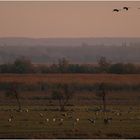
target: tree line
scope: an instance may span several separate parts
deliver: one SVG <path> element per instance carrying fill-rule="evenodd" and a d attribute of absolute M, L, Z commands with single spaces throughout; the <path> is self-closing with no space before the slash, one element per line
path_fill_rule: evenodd
<path fill-rule="evenodd" d="M 96 73 L 104 73 L 123 74 L 140 74 L 140 66 L 130 63 L 112 63 L 109 61 L 104 57 L 100 57 L 97 62 L 97 65 L 89 64 L 72 64 L 65 58 L 63 58 L 59 59 L 57 63 L 55 63 L 48 65 L 36 65 L 31 62 L 32 61 L 25 58 L 20 58 L 16 59 L 13 63 L 9 63 L 1 64 L 0 67 L 0 73 L 16 73 L 20 74 L 33 73 Z"/>

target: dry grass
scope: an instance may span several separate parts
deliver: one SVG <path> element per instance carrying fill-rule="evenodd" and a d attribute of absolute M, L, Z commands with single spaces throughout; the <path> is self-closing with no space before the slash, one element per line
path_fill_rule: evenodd
<path fill-rule="evenodd" d="M 29 83 L 29 84 L 41 82 L 56 83 L 81 83 L 85 84 L 98 83 L 102 82 L 116 84 L 140 84 L 140 74 L 134 74 L 129 75 L 127 74 L 123 75 L 109 74 L 21 74 L 1 74 L 0 77 L 0 82 L 14 82 L 25 83 Z"/>
<path fill-rule="evenodd" d="M 49 97 L 48 92 L 44 91 L 37 90 L 31 91 L 20 91 L 22 107 L 30 109 L 28 113 L 24 112 L 19 113 L 14 110 L 12 110 L 17 108 L 16 104 L 16 100 L 11 100 L 5 99 L 3 95 L 5 91 L 0 91 L 1 95 L 0 110 L 0 138 L 140 138 L 140 117 L 139 91 L 135 92 L 132 90 L 131 92 L 125 91 L 109 91 L 107 98 L 107 108 L 111 111 L 107 113 L 107 116 L 113 118 L 112 123 L 107 126 L 103 123 L 103 118 L 105 117 L 102 112 L 99 112 L 99 116 L 95 115 L 95 111 L 99 106 L 101 102 L 95 95 L 95 92 L 91 91 L 87 91 L 81 92 L 81 90 L 76 92 L 74 100 L 74 106 L 67 106 L 68 111 L 69 110 L 73 109 L 72 115 L 73 117 L 72 119 L 64 118 L 64 124 L 60 127 L 58 122 L 56 125 L 52 121 L 47 124 L 45 118 L 61 118 L 62 116 L 58 109 L 57 103 L 53 101 L 54 106 L 50 106 L 46 97 Z M 103 74 L 30 74 L 26 75 L 16 74 L 2 74 L 0 77 L 0 83 L 6 83 L 13 82 L 26 83 L 26 85 L 33 84 L 44 83 L 72 83 L 81 84 L 81 86 L 94 84 L 102 82 L 109 83 L 117 85 L 136 85 L 140 84 L 140 75 L 125 75 Z M 77 125 L 75 130 L 73 132 L 73 119 L 79 117 L 80 121 Z M 90 118 L 96 118 L 96 125 L 91 124 L 88 120 Z M 11 123 L 8 122 L 9 115 L 12 113 L 15 117 Z M 121 117 L 116 115 L 113 111 L 118 111 L 122 113 Z M 44 114 L 45 117 L 41 118 L 39 115 L 40 112 Z M 12 109 L 11 113 L 9 109 Z"/>
<path fill-rule="evenodd" d="M 87 138 L 140 138 L 140 133 L 139 135 L 140 130 L 139 121 L 140 123 L 139 114 L 140 116 L 139 107 L 134 105 L 135 109 L 136 110 L 133 109 L 131 113 L 127 113 L 129 110 L 129 106 L 119 106 L 115 105 L 117 106 L 109 106 L 110 109 L 119 111 L 118 107 L 121 108 L 121 112 L 122 114 L 121 116 L 117 116 L 112 112 L 107 112 L 107 116 L 113 118 L 112 122 L 110 124 L 106 125 L 105 125 L 103 121 L 104 117 L 105 117 L 103 112 L 99 112 L 98 115 L 99 116 L 95 115 L 95 111 L 92 111 L 93 108 L 94 110 L 94 106 L 77 106 L 73 107 L 74 111 L 75 112 L 71 112 L 72 118 L 65 117 L 61 115 L 62 113 L 63 112 L 49 110 L 49 109 L 53 109 L 57 108 L 53 106 L 47 107 L 48 110 L 47 111 L 43 111 L 46 107 L 40 106 L 28 106 L 29 110 L 29 112 L 28 113 L 24 112 L 8 111 L 6 106 L 0 109 L 0 137 L 3 138 Z M 96 118 L 96 122 L 95 124 L 91 124 L 88 120 L 90 118 Z M 14 117 L 11 123 L 8 122 L 9 115 L 12 113 Z M 80 120 L 74 127 L 73 124 L 76 117 L 80 118 Z M 59 125 L 59 119 L 61 118 L 65 119 L 62 125 Z M 53 121 L 52 122 L 53 117 L 57 119 L 55 124 Z M 46 119 L 47 117 L 51 120 L 47 123 L 45 119 Z M 40 117 L 39 113 L 43 113 L 43 117 Z M 11 109 L 14 107 L 10 107 Z M 87 109 L 89 110 L 87 113 Z"/>

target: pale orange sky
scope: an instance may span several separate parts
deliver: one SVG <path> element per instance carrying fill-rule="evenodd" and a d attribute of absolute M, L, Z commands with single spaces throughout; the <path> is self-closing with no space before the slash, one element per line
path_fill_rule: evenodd
<path fill-rule="evenodd" d="M 136 8 L 140 7 L 140 1 L 130 2 L 127 1 L 123 2 L 111 2 L 107 1 L 103 2 L 72 2 L 48 2 L 50 1 L 42 2 L 4 2 L 0 1 L 0 37 L 33 37 L 38 38 L 45 37 L 43 38 L 50 37 L 140 37 L 140 8 L 139 10 Z M 128 12 L 122 11 L 118 13 L 112 12 L 113 8 L 121 8 L 124 6 L 131 7 Z"/>

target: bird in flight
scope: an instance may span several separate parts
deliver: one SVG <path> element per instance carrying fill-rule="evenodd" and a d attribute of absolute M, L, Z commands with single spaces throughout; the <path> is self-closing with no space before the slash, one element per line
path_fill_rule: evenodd
<path fill-rule="evenodd" d="M 117 9 L 113 9 L 113 12 L 119 12 L 121 10 Z"/>
<path fill-rule="evenodd" d="M 130 7 L 123 7 L 124 10 L 128 11 Z"/>
<path fill-rule="evenodd" d="M 124 6 L 124 7 L 121 8 L 123 9 L 116 9 L 118 8 L 113 9 L 113 12 L 118 12 L 122 10 L 128 11 L 131 7 Z M 140 7 L 136 8 L 139 10 L 140 10 Z M 133 6 L 133 8 L 134 8 L 134 7 Z"/>

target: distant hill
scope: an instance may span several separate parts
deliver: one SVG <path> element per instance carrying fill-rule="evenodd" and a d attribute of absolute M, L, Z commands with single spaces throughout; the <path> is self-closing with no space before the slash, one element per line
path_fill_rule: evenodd
<path fill-rule="evenodd" d="M 8 37 L 6 38 L 0 38 L 0 46 L 31 46 L 67 46 L 81 46 L 82 44 L 93 45 L 122 45 L 122 43 L 126 43 L 128 46 L 131 43 L 140 43 L 140 38 L 36 38 L 38 39 L 32 38 L 22 38 L 14 37 L 8 38 Z"/>
<path fill-rule="evenodd" d="M 0 38 L 0 63 L 5 63 L 14 61 L 17 58 L 22 56 L 26 57 L 30 59 L 35 63 L 51 63 L 55 62 L 60 58 L 65 57 L 71 61 L 73 63 L 95 63 L 99 57 L 104 56 L 113 62 L 128 62 L 139 63 L 140 61 L 140 38 L 42 38 L 38 39 L 28 38 Z"/>

